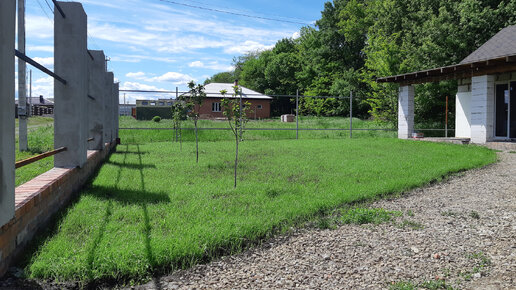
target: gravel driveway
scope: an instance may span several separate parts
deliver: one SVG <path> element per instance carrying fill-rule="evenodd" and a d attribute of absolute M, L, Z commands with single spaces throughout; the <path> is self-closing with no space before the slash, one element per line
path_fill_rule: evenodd
<path fill-rule="evenodd" d="M 500 162 L 482 169 L 470 171 L 447 181 L 416 190 L 400 198 L 375 202 L 371 206 L 404 212 L 395 221 L 378 225 L 342 225 L 334 229 L 302 229 L 267 242 L 260 246 L 238 255 L 226 257 L 206 265 L 200 265 L 188 270 L 176 272 L 169 276 L 157 278 L 145 285 L 134 288 L 141 289 L 242 288 L 259 288 L 378 289 L 404 285 L 446 285 L 461 289 L 516 289 L 516 153 L 499 153 Z"/>

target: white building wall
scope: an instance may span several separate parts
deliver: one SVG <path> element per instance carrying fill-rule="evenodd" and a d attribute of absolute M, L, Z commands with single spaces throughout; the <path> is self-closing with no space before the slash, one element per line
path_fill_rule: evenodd
<path fill-rule="evenodd" d="M 463 85 L 458 87 L 458 91 L 456 97 L 456 113 L 455 126 L 456 130 L 455 133 L 455 137 L 460 138 L 471 138 L 471 85 Z"/>
<path fill-rule="evenodd" d="M 398 108 L 398 139 L 407 139 L 412 137 L 413 130 L 414 126 L 414 98 L 415 92 L 413 86 L 409 85 L 400 87 L 399 91 Z"/>
<path fill-rule="evenodd" d="M 472 80 L 471 107 L 471 141 L 474 143 L 483 144 L 492 139 L 494 132 L 494 111 L 495 75 L 485 75 L 483 76 L 473 77 Z"/>

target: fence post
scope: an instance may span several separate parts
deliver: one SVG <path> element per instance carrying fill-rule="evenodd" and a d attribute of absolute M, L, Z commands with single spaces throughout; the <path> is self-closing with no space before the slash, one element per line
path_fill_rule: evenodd
<path fill-rule="evenodd" d="M 15 47 L 15 24 L 16 4 L 15 0 L 1 0 L 0 5 L 0 99 L 2 103 L 0 107 L 0 129 L 2 136 L 0 139 L 0 227 L 5 224 L 14 216 L 15 210 L 15 125 L 13 119 L 15 115 L 15 57 L 14 53 Z"/>
<path fill-rule="evenodd" d="M 175 132 L 175 142 L 178 142 L 178 129 L 174 124 Z M 178 88 L 179 87 L 176 87 L 176 103 L 178 100 L 179 95 Z M 174 116 L 173 117 L 174 119 Z"/>
<path fill-rule="evenodd" d="M 118 137 L 119 123 L 119 107 L 120 103 L 119 98 L 119 83 L 117 82 L 113 84 L 113 103 L 114 107 L 113 114 L 113 141 L 117 141 L 116 140 L 119 136 Z"/>
<path fill-rule="evenodd" d="M 352 134 L 353 130 L 352 123 L 353 118 L 352 103 L 353 97 L 353 93 L 354 92 L 350 91 L 350 104 L 349 102 L 350 108 L 350 140 L 353 136 Z"/>
<path fill-rule="evenodd" d="M 112 140 L 112 133 L 113 121 L 112 114 L 113 101 L 112 103 L 113 88 L 114 74 L 111 72 L 107 72 L 105 76 L 105 84 L 104 93 L 105 97 L 104 102 L 104 142 L 109 144 Z"/>
<path fill-rule="evenodd" d="M 296 140 L 299 139 L 299 117 L 298 119 L 299 113 L 299 90 L 297 90 L 296 93 Z"/>
<path fill-rule="evenodd" d="M 54 156 L 54 167 L 82 167 L 86 162 L 87 158 L 88 120 L 87 116 L 88 74 L 87 43 L 87 16 L 81 4 L 74 2 L 58 2 L 67 17 L 63 18 L 59 13 L 54 13 L 54 51 L 55 73 L 66 79 L 66 85 L 60 82 L 54 82 L 55 111 L 54 116 L 54 147 L 66 147 L 67 151 Z"/>
<path fill-rule="evenodd" d="M 88 143 L 88 149 L 93 150 L 102 150 L 104 146 L 103 134 L 104 96 L 103 92 L 105 85 L 105 55 L 103 51 L 97 50 L 90 51 L 90 52 L 94 60 L 89 61 L 89 95 L 94 98 L 88 100 L 89 121 L 88 122 L 89 133 L 88 138 L 94 138 L 94 140 Z"/>

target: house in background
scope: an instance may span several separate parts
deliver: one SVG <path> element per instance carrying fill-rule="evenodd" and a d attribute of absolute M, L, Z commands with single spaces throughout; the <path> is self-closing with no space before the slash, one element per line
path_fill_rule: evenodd
<path fill-rule="evenodd" d="M 378 82 L 400 83 L 398 117 L 398 137 L 402 139 L 410 138 L 414 131 L 414 85 L 423 83 L 454 79 L 458 80 L 458 91 L 456 97 L 456 137 L 470 139 L 472 143 L 484 144 L 494 141 L 516 141 L 516 25 L 506 27 L 458 64 L 439 68 L 409 73 L 401 75 L 379 78 Z"/>
<path fill-rule="evenodd" d="M 33 97 L 27 98 L 27 101 L 26 108 L 30 108 L 30 116 L 53 116 L 54 108 L 54 104 L 53 99 L 47 99 L 42 96 L 38 96 L 40 97 Z M 15 117 L 18 118 L 18 100 L 15 100 Z"/>
<path fill-rule="evenodd" d="M 234 90 L 233 88 L 234 84 L 230 83 L 211 83 L 205 86 L 205 92 L 207 96 L 203 103 L 200 107 L 196 105 L 195 110 L 199 112 L 201 119 L 225 119 L 222 110 L 221 101 L 222 97 L 221 90 L 227 90 L 226 98 L 234 98 L 233 94 Z M 156 100 L 136 100 L 136 118 L 139 120 L 151 120 L 155 115 L 165 119 L 172 119 L 171 107 L 177 101 L 174 99 L 160 99 Z M 248 112 L 248 118 L 253 119 L 257 119 L 270 118 L 272 97 L 270 97 L 244 87 L 240 86 L 242 93 L 242 98 L 244 102 L 250 102 L 250 109 Z"/>
<path fill-rule="evenodd" d="M 221 119 L 225 118 L 222 112 L 221 102 L 222 96 L 220 91 L 225 90 L 227 91 L 226 97 L 233 98 L 234 89 L 233 88 L 234 84 L 230 83 L 210 83 L 205 86 L 205 90 L 207 97 L 200 108 L 196 108 L 199 112 L 201 119 Z M 272 97 L 262 94 L 244 87 L 240 86 L 242 93 L 242 98 L 244 102 L 249 102 L 251 107 L 248 113 L 248 118 L 253 119 L 257 119 L 270 118 Z"/>

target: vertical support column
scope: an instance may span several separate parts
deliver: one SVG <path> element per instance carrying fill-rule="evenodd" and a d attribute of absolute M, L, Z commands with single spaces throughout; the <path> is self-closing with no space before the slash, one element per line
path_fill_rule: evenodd
<path fill-rule="evenodd" d="M 55 156 L 54 161 L 55 167 L 81 167 L 86 163 L 87 157 L 88 121 L 87 103 L 88 87 L 87 30 L 87 16 L 81 4 L 74 2 L 59 2 L 59 3 L 67 18 L 62 17 L 60 13 L 54 13 L 54 40 L 55 48 L 54 53 L 55 73 L 66 80 L 66 85 L 56 80 L 54 84 L 55 110 L 54 115 L 54 147 L 66 147 L 68 150 Z"/>
<path fill-rule="evenodd" d="M 105 76 L 105 85 L 104 92 L 105 96 L 104 103 L 104 143 L 110 143 L 113 139 L 112 135 L 113 121 L 112 113 L 113 109 L 113 104 L 112 100 L 113 92 L 114 74 L 111 72 L 107 72 Z"/>
<path fill-rule="evenodd" d="M 105 55 L 103 51 L 95 50 L 90 52 L 94 60 L 89 60 L 89 94 L 92 98 L 88 98 L 88 110 L 89 114 L 88 119 L 88 138 L 94 138 L 93 141 L 88 142 L 88 150 L 102 150 L 104 147 L 103 125 L 104 125 L 103 119 L 104 111 L 104 100 L 105 96 L 104 92 L 106 79 L 105 76 Z"/>
<path fill-rule="evenodd" d="M 27 121 L 27 117 L 29 113 L 27 107 L 27 101 L 26 68 L 26 64 L 24 60 L 18 58 L 18 102 L 19 138 L 19 151 L 28 151 Z M 18 50 L 25 55 L 25 0 L 18 0 Z"/>
<path fill-rule="evenodd" d="M 493 138 L 494 134 L 494 111 L 495 75 L 485 75 L 472 78 L 471 117 L 471 140 L 473 143 L 484 144 Z"/>
<path fill-rule="evenodd" d="M 14 119 L 15 113 L 15 57 L 14 53 L 15 47 L 15 24 L 16 4 L 15 0 L 2 0 L 0 3 L 0 98 L 2 105 L 0 108 L 0 130 L 1 134 L 0 141 L 0 227 L 5 224 L 14 216 L 15 210 L 15 127 Z"/>
<path fill-rule="evenodd" d="M 414 101 L 415 91 L 413 85 L 400 87 L 399 93 L 398 108 L 398 139 L 407 139 L 411 138 L 414 128 Z"/>
<path fill-rule="evenodd" d="M 118 138 L 119 122 L 119 83 L 114 83 L 113 86 L 113 103 L 114 107 L 113 114 L 113 140 L 114 142 Z"/>

